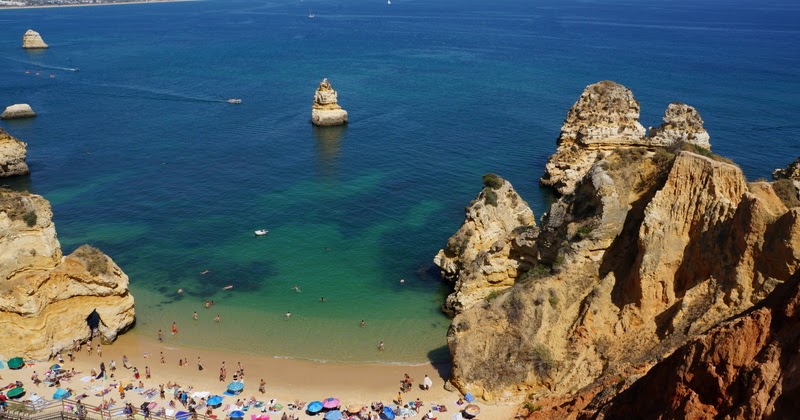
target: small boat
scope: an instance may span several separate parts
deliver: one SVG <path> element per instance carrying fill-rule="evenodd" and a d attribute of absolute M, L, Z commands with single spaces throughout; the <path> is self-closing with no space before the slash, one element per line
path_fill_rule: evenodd
<path fill-rule="evenodd" d="M 391 3 L 392 5 L 391 0 L 387 0 L 387 5 L 391 5 Z"/>
<path fill-rule="evenodd" d="M 315 18 L 315 14 L 311 13 L 311 11 L 309 8 L 309 12 L 308 17 L 312 19 Z"/>
<path fill-rule="evenodd" d="M 258 229 L 260 230 L 255 230 L 254 233 L 257 236 L 263 236 L 268 234 L 269 232 L 268 230 L 264 229 Z"/>
<path fill-rule="evenodd" d="M 242 102 L 242 100 L 237 98 L 231 98 L 227 100 L 228 103 L 233 104 L 241 104 Z"/>

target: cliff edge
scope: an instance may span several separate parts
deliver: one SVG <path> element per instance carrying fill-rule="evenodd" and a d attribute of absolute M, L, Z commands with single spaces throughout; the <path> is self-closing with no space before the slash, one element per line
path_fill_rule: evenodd
<path fill-rule="evenodd" d="M 3 350 L 6 357 L 21 356 L 38 360 L 47 359 L 63 349 L 72 346 L 74 340 L 85 341 L 94 334 L 106 342 L 114 340 L 119 332 L 126 330 L 134 321 L 134 300 L 128 289 L 128 278 L 110 258 L 95 248 L 85 245 L 67 256 L 63 256 L 57 237 L 49 203 L 42 196 L 2 190 L 0 194 L 0 334 L 3 338 Z"/>
<path fill-rule="evenodd" d="M 699 113 L 688 105 L 671 104 L 666 111 L 664 125 L 645 138 L 638 122 L 638 104 L 628 89 L 612 82 L 602 82 L 587 89 L 567 116 L 556 153 L 549 161 L 561 169 L 579 161 L 579 166 L 559 183 L 564 193 L 537 225 L 523 223 L 512 230 L 518 235 L 524 231 L 524 241 L 514 239 L 521 251 L 499 254 L 497 243 L 470 251 L 475 255 L 486 253 L 506 259 L 492 262 L 493 267 L 516 267 L 503 278 L 493 278 L 493 283 L 507 286 L 502 291 L 453 305 L 455 315 L 447 337 L 453 361 L 452 384 L 487 400 L 520 400 L 531 395 L 537 401 L 562 398 L 597 383 L 636 371 L 645 372 L 659 360 L 717 324 L 754 306 L 795 273 L 800 259 L 800 223 L 796 210 L 790 211 L 769 182 L 748 183 L 737 165 L 710 152 Z M 461 264 L 456 282 L 488 277 L 478 269 L 485 265 Z M 553 171 L 551 181 L 568 173 Z M 569 160 L 566 166 L 560 164 L 559 155 Z"/>
<path fill-rule="evenodd" d="M 20 175 L 25 175 L 31 173 L 26 163 L 27 151 L 27 144 L 21 141 L 12 136 L 0 127 L 0 177 Z"/>

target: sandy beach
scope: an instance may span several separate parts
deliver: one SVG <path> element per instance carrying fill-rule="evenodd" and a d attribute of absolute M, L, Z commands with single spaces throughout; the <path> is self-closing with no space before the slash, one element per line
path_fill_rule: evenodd
<path fill-rule="evenodd" d="M 238 398 L 263 401 L 276 400 L 284 406 L 284 411 L 304 419 L 316 418 L 298 410 L 287 410 L 287 404 L 297 400 L 307 402 L 333 397 L 340 399 L 343 406 L 351 404 L 369 404 L 377 400 L 389 405 L 397 397 L 405 373 L 414 379 L 414 387 L 402 396 L 404 402 L 415 401 L 418 397 L 424 405 L 420 413 L 410 418 L 421 418 L 433 404 L 446 405 L 448 412 L 438 414 L 439 419 L 450 419 L 460 409 L 456 403 L 461 394 L 443 389 L 445 379 L 449 374 L 449 366 L 421 365 L 417 366 L 316 363 L 302 360 L 280 359 L 263 356 L 189 348 L 170 345 L 170 335 L 167 331 L 163 343 L 132 334 L 123 334 L 114 344 L 101 346 L 102 358 L 97 355 L 96 344 L 90 355 L 85 346 L 72 363 L 64 352 L 63 368 L 81 372 L 68 382 L 62 382 L 62 388 L 71 388 L 78 395 L 85 393 L 89 395 L 83 402 L 92 405 L 100 405 L 104 398 L 117 400 L 116 408 L 122 407 L 126 401 L 139 408 L 145 397 L 129 390 L 123 400 L 115 389 L 104 397 L 96 396 L 96 389 L 104 385 L 104 380 L 80 381 L 94 369 L 98 371 L 101 360 L 108 367 L 113 359 L 117 365 L 114 377 L 106 380 L 106 385 L 122 380 L 124 384 L 131 383 L 136 386 L 141 379 L 145 389 L 156 388 L 161 384 L 176 382 L 183 388 L 192 387 L 192 391 L 209 391 L 212 395 L 224 393 L 240 362 L 244 371 L 245 390 L 238 396 L 228 396 L 214 414 L 223 419 L 226 404 L 234 404 Z M 56 389 L 42 384 L 35 386 L 30 377 L 36 371 L 42 379 L 50 365 L 57 360 L 38 362 L 18 370 L 0 369 L 3 385 L 18 380 L 23 382 L 28 396 L 34 393 L 51 400 Z M 512 419 L 516 411 L 516 405 L 490 405 L 478 402 L 482 411 L 478 419 Z M 422 390 L 419 386 L 426 374 L 433 380 L 431 390 Z M 129 366 L 138 368 L 140 379 L 135 379 L 133 369 L 125 369 L 122 364 L 123 355 L 128 357 Z M 157 402 L 158 408 L 166 407 L 172 397 L 168 394 L 164 401 L 157 396 L 149 401 Z M 226 382 L 219 381 L 220 368 L 225 361 L 227 370 Z M 266 391 L 263 395 L 257 391 L 262 378 L 266 383 Z M 188 366 L 179 366 L 179 358 L 188 359 Z M 259 410 L 252 408 L 245 415 L 260 414 Z M 145 373 L 148 366 L 152 377 L 147 379 Z M 198 370 L 198 358 L 205 368 Z M 162 351 L 165 364 L 160 361 Z M 271 417 L 280 418 L 279 414 Z"/>

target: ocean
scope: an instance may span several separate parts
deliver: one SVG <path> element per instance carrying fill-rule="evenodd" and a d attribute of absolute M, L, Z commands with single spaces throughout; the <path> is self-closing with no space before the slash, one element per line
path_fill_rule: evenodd
<path fill-rule="evenodd" d="M 97 7 L 0 10 L 0 106 L 28 102 L 39 114 L 35 119 L 0 122 L 0 126 L 27 143 L 31 176 L 1 182 L 42 195 L 52 203 L 59 239 L 66 254 L 86 242 L 108 253 L 129 275 L 138 318 L 132 333 L 155 338 L 160 328 L 172 344 L 330 362 L 414 364 L 447 361 L 446 337 L 449 320 L 439 309 L 451 287 L 439 278 L 431 259 L 463 222 L 464 208 L 481 189 L 481 175 L 492 171 L 511 181 L 539 217 L 554 198 L 537 184 L 567 111 L 587 85 L 608 78 L 631 88 L 641 104 L 643 126 L 657 126 L 668 103 L 680 100 L 696 107 L 706 122 L 714 151 L 737 161 L 749 179 L 765 178 L 800 155 L 800 4 L 788 1 L 545 1 L 383 0 L 212 0 L 206 1 Z M 320 129 L 310 125 L 310 107 L 317 84 L 328 77 L 351 119 L 346 127 Z M 30 52 L 20 48 L 23 33 L 30 28 L 39 31 L 50 49 Z M 168 334 L 173 320 L 180 328 L 176 336 Z M 257 238 L 252 232 L 264 228 L 270 234 Z M 227 98 L 242 98 L 240 105 L 227 104 Z"/>

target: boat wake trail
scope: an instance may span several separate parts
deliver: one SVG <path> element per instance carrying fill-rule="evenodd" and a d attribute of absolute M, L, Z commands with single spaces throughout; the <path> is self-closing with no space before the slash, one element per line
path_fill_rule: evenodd
<path fill-rule="evenodd" d="M 2 57 L 5 59 L 19 63 L 39 68 L 46 69 L 66 71 L 76 72 L 79 71 L 79 68 L 56 66 L 39 63 L 8 57 Z"/>
<path fill-rule="evenodd" d="M 78 92 L 82 94 L 126 98 L 147 99 L 161 101 L 193 102 L 208 103 L 228 103 L 228 99 L 224 99 L 213 97 L 208 97 L 189 95 L 183 93 L 166 90 L 150 88 L 142 86 L 114 84 L 85 84 L 92 87 L 91 91 Z"/>

